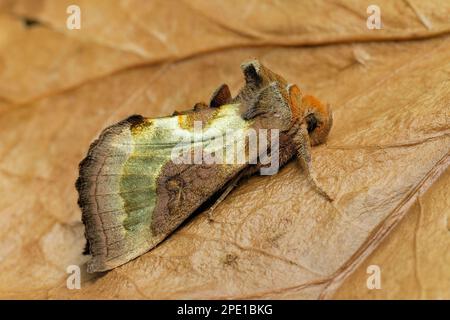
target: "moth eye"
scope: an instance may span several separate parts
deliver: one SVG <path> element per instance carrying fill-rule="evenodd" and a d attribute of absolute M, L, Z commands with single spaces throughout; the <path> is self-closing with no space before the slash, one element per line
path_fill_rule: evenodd
<path fill-rule="evenodd" d="M 318 126 L 319 125 L 317 119 L 314 114 L 310 114 L 306 116 L 307 129 L 308 133 L 310 133 L 315 130 Z"/>

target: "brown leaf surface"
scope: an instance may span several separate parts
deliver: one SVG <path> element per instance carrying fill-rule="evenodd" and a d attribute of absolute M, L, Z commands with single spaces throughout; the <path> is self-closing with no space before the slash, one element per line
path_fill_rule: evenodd
<path fill-rule="evenodd" d="M 411 1 L 380 1 L 384 30 L 370 31 L 365 26 L 367 1 L 308 2 L 235 4 L 209 1 L 145 3 L 138 1 L 82 1 L 82 30 L 65 30 L 65 1 L 1 1 L 0 72 L 0 210 L 3 227 L 0 233 L 0 296 L 14 298 L 239 298 L 450 298 L 449 276 L 449 225 L 450 73 L 449 3 Z M 314 162 L 321 184 L 337 198 L 333 205 L 325 202 L 312 191 L 295 161 L 271 177 L 254 177 L 244 182 L 214 211 L 218 223 L 210 224 L 204 215 L 196 215 L 153 251 L 104 275 L 82 274 L 82 290 L 66 289 L 66 266 L 85 263 L 86 257 L 81 256 L 84 240 L 74 185 L 78 165 L 90 143 L 104 127 L 134 113 L 159 117 L 206 99 L 217 86 L 226 81 L 234 92 L 243 83 L 238 64 L 249 57 L 257 57 L 267 66 L 334 106 L 335 124 L 327 144 L 313 150 Z M 379 264 L 383 274 L 383 290 L 367 291 L 365 269 L 370 264 Z M 42 23 L 26 28 L 22 17 L 34 18 Z"/>
<path fill-rule="evenodd" d="M 14 65 L 0 74 L 0 96 L 16 103 L 24 103 L 34 98 L 51 94 L 57 91 L 75 87 L 93 79 L 97 79 L 118 71 L 147 64 L 163 63 L 232 48 L 243 47 L 316 45 L 357 41 L 364 42 L 374 40 L 424 38 L 447 33 L 450 29 L 450 2 L 409 0 L 401 1 L 384 0 L 376 2 L 382 9 L 383 29 L 374 31 L 366 28 L 366 9 L 372 2 L 368 0 L 350 1 L 310 1 L 269 2 L 264 3 L 233 1 L 213 1 L 159 0 L 155 1 L 133 0 L 120 1 L 100 0 L 77 0 L 82 12 L 82 29 L 75 31 L 66 29 L 66 8 L 74 2 L 70 0 L 0 0 L 9 15 L 0 17 L 0 25 L 5 34 L 0 43 L 0 65 Z M 42 27 L 24 28 L 18 18 L 31 18 L 40 22 Z M 11 15 L 17 19 L 16 23 L 10 21 Z"/>
<path fill-rule="evenodd" d="M 396 228 L 386 239 L 343 284 L 338 290 L 334 298 L 343 299 L 353 299 L 361 297 L 372 299 L 444 299 L 449 297 L 449 290 L 450 276 L 448 269 L 450 262 L 450 239 L 449 235 L 450 227 L 450 197 L 448 196 L 450 188 L 450 172 L 448 169 L 427 193 L 419 197 Z M 367 277 L 367 267 L 374 264 L 379 265 L 382 271 L 382 290 L 368 290 L 365 284 Z"/>

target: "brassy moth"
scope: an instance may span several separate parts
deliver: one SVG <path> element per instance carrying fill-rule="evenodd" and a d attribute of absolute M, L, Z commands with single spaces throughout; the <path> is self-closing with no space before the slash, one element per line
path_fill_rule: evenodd
<path fill-rule="evenodd" d="M 210 215 L 217 204 L 225 198 L 240 178 L 268 170 L 276 160 L 277 168 L 272 173 L 296 155 L 312 187 L 322 196 L 331 201 L 329 197 L 318 184 L 312 167 L 310 147 L 325 142 L 332 125 L 332 114 L 329 106 L 308 95 L 304 95 L 296 85 L 287 83 L 285 79 L 254 60 L 241 64 L 245 79 L 245 85 L 233 99 L 227 85 L 223 84 L 212 95 L 209 104 L 197 103 L 191 111 L 175 112 L 172 116 L 157 118 L 145 118 L 139 115 L 134 115 L 105 129 L 91 146 L 85 159 L 80 163 L 78 179 L 76 183 L 87 242 L 86 250 L 92 257 L 87 266 L 88 272 L 98 272 L 113 269 L 145 253 L 162 241 L 181 224 L 184 220 L 209 199 L 219 196 L 209 210 Z"/>

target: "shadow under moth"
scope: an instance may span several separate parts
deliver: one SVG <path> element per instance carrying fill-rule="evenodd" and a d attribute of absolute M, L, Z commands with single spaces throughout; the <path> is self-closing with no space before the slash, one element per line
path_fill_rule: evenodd
<path fill-rule="evenodd" d="M 86 157 L 79 165 L 79 177 L 76 183 L 87 242 L 86 250 L 92 257 L 87 265 L 88 272 L 107 271 L 123 264 L 145 253 L 162 241 L 188 217 L 211 197 L 220 195 L 208 211 L 210 215 L 217 204 L 224 199 L 241 178 L 268 169 L 274 157 L 279 168 L 296 155 L 313 189 L 328 200 L 333 201 L 318 184 L 312 167 L 310 147 L 325 142 L 332 125 L 332 114 L 329 106 L 308 95 L 304 95 L 296 85 L 287 83 L 285 79 L 254 60 L 241 64 L 245 79 L 245 85 L 233 99 L 227 84 L 220 86 L 212 95 L 209 104 L 197 103 L 191 111 L 175 112 L 172 116 L 157 118 L 146 118 L 136 114 L 105 129 L 100 136 L 90 147 Z M 226 135 L 231 135 L 233 143 L 224 143 Z M 241 161 L 235 161 L 238 155 Z"/>

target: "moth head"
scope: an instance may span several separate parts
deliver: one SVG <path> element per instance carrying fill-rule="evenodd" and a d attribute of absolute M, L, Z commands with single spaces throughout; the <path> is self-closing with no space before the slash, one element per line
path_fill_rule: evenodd
<path fill-rule="evenodd" d="M 317 145 L 325 142 L 330 131 L 332 126 L 333 121 L 331 108 L 329 104 L 324 104 L 314 97 L 309 95 L 307 95 L 302 97 L 302 105 L 301 109 L 303 110 L 303 121 L 306 125 L 310 139 L 311 145 Z"/>

